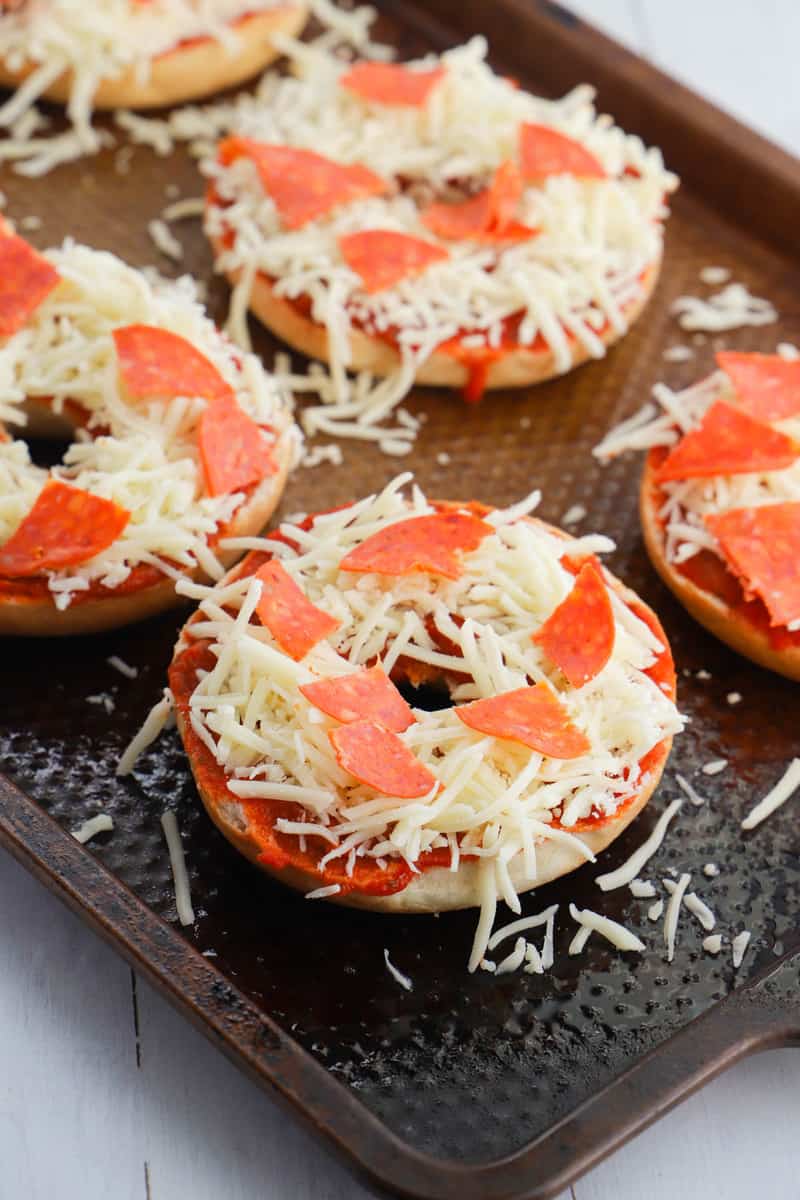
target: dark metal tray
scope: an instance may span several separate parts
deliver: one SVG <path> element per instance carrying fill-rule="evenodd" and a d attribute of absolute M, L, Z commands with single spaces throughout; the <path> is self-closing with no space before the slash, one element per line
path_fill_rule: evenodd
<path fill-rule="evenodd" d="M 800 1041 L 799 838 L 791 805 L 746 837 L 738 821 L 798 750 L 797 687 L 739 659 L 696 626 L 662 587 L 644 558 L 636 512 L 637 466 L 629 460 L 597 469 L 589 451 L 614 420 L 637 407 L 655 380 L 687 381 L 711 366 L 711 339 L 685 364 L 665 364 L 661 351 L 681 336 L 667 310 L 675 295 L 701 288 L 697 272 L 706 264 L 727 266 L 757 294 L 771 297 L 782 314 L 781 324 L 728 336 L 731 347 L 765 349 L 800 332 L 800 173 L 794 161 L 557 7 L 524 0 L 431 0 L 419 3 L 381 3 L 383 32 L 407 54 L 490 30 L 496 63 L 536 89 L 555 94 L 586 78 L 598 84 L 601 103 L 627 127 L 660 144 L 685 183 L 675 202 L 662 281 L 644 319 L 608 358 L 527 393 L 496 394 L 470 410 L 453 394 L 418 391 L 410 406 L 429 415 L 410 462 L 428 492 L 507 504 L 537 484 L 545 491 L 544 517 L 557 521 L 571 503 L 586 503 L 590 524 L 619 542 L 609 564 L 658 609 L 681 669 L 680 702 L 692 719 L 674 752 L 656 800 L 604 859 L 604 870 L 624 860 L 676 791 L 675 771 L 693 780 L 709 801 L 699 810 L 686 804 L 651 870 L 687 870 L 713 903 L 723 930 L 753 929 L 754 941 L 738 974 L 727 950 L 717 960 L 702 953 L 700 927 L 685 918 L 673 964 L 665 963 L 660 932 L 625 888 L 601 898 L 605 912 L 643 931 L 650 949 L 641 956 L 621 955 L 595 940 L 579 960 L 566 957 L 569 930 L 562 919 L 554 969 L 548 976 L 468 977 L 465 968 L 475 913 L 398 919 L 310 904 L 261 876 L 231 850 L 201 811 L 175 735 L 164 737 L 128 781 L 113 776 L 118 755 L 160 691 L 180 613 L 105 637 L 0 644 L 0 843 L 78 911 L 256 1081 L 278 1093 L 372 1182 L 401 1196 L 481 1199 L 549 1196 L 715 1073 L 752 1049 Z M 35 183 L 6 174 L 11 216 L 41 215 L 40 246 L 69 234 L 142 263 L 153 260 L 144 225 L 162 208 L 168 181 L 190 196 L 200 191 L 195 168 L 182 153 L 165 161 L 137 148 L 130 175 L 118 175 L 110 152 Z M 329 507 L 382 484 L 398 464 L 360 446 L 345 449 L 345 467 L 299 471 L 288 489 L 283 511 Z M 193 929 L 179 929 L 159 816 L 168 803 L 178 809 L 198 915 Z M 527 900 L 528 912 L 555 901 L 598 906 L 597 870 L 589 867 Z M 65 832 L 102 807 L 114 817 L 115 830 L 82 849 Z M 188 270 L 210 280 L 210 258 L 198 229 L 184 232 Z M 400 990 L 384 968 L 383 948 L 415 984 L 411 993 Z M 140 669 L 136 681 L 123 680 L 105 661 L 115 653 Z M 731 765 L 714 779 L 696 775 L 701 763 L 724 756 Z M 209 289 L 215 315 L 224 313 L 225 288 L 216 280 Z M 113 715 L 86 700 L 100 691 L 114 694 Z M 713 885 L 700 870 L 710 859 L 722 868 Z M 260 334 L 257 342 L 268 362 L 276 345 Z M 732 690 L 744 696 L 736 709 L 725 702 Z M 447 468 L 436 463 L 443 448 L 452 456 Z"/>

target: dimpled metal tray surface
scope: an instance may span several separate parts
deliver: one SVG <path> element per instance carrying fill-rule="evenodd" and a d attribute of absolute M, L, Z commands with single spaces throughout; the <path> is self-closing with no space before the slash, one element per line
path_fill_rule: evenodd
<path fill-rule="evenodd" d="M 489 31 L 495 64 L 535 90 L 557 95 L 585 78 L 598 85 L 601 108 L 663 150 L 684 183 L 674 202 L 662 279 L 643 319 L 608 357 L 551 383 L 521 393 L 496 393 L 468 409 L 456 394 L 418 391 L 409 406 L 428 415 L 412 456 L 399 462 L 357 444 L 344 445 L 345 464 L 296 472 L 281 511 L 324 509 L 374 489 L 408 465 L 431 495 L 508 503 L 539 485 L 544 517 L 556 522 L 571 504 L 585 504 L 588 527 L 617 539 L 608 564 L 656 608 L 665 623 L 679 670 L 679 701 L 689 717 L 652 804 L 603 858 L 603 871 L 618 865 L 643 840 L 685 776 L 706 799 L 701 808 L 685 803 L 647 875 L 687 871 L 729 935 L 748 928 L 754 935 L 741 969 L 733 970 L 729 942 L 717 958 L 703 953 L 700 924 L 684 913 L 673 963 L 666 963 L 661 929 L 626 888 L 602 895 L 592 865 L 524 900 L 525 913 L 559 902 L 555 966 L 546 975 L 466 973 L 475 912 L 399 919 L 310 903 L 260 875 L 229 847 L 201 809 L 177 737 L 167 733 L 125 781 L 113 775 L 118 755 L 160 693 L 181 613 L 98 638 L 0 644 L 0 842 L 91 923 L 252 1077 L 281 1096 L 376 1186 L 409 1197 L 548 1197 L 743 1052 L 800 1039 L 798 907 L 800 888 L 796 810 L 788 806 L 751 834 L 741 833 L 740 818 L 780 775 L 798 747 L 796 685 L 759 670 L 704 634 L 661 586 L 643 553 L 636 507 L 639 464 L 630 458 L 600 469 L 590 451 L 613 422 L 637 408 L 658 378 L 680 385 L 711 367 L 714 341 L 694 345 L 691 362 L 666 363 L 663 348 L 686 338 L 668 312 L 671 301 L 684 291 L 705 294 L 697 276 L 704 265 L 720 265 L 778 307 L 780 323 L 727 336 L 733 348 L 767 350 L 800 336 L 800 173 L 795 162 L 557 7 L 524 0 L 439 0 L 417 5 L 382 3 L 379 33 L 407 55 Z M 113 150 L 34 182 L 5 173 L 11 216 L 41 216 L 40 247 L 70 235 L 143 264 L 154 260 L 145 226 L 163 208 L 167 183 L 188 197 L 200 191 L 196 169 L 182 150 L 165 160 L 137 147 L 128 174 L 115 170 Z M 568 901 L 600 909 L 642 934 L 645 954 L 621 954 L 596 937 L 581 957 L 569 958 Z M 166 806 L 178 811 L 196 910 L 192 928 L 177 925 L 170 870 L 159 819 Z M 223 316 L 227 289 L 211 277 L 209 254 L 198 226 L 182 229 L 187 269 L 209 282 L 212 312 Z M 115 829 L 82 848 L 65 832 L 102 808 L 113 816 Z M 383 949 L 414 984 L 405 992 L 385 969 Z M 115 653 L 139 669 L 135 680 L 124 679 L 106 660 Z M 729 761 L 725 771 L 707 778 L 699 767 L 715 757 Z M 276 345 L 259 333 L 256 343 L 269 363 Z M 113 697 L 113 713 L 87 699 L 103 692 Z M 709 860 L 721 867 L 715 881 L 702 875 Z"/>

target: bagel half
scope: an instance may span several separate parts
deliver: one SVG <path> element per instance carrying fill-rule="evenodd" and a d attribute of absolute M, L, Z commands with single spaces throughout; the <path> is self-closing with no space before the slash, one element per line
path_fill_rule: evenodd
<path fill-rule="evenodd" d="M 663 523 L 658 515 L 661 492 L 655 476 L 660 459 L 658 454 L 651 451 L 647 458 L 640 487 L 640 517 L 645 544 L 650 560 L 660 577 L 694 619 L 721 641 L 745 657 L 766 668 L 800 682 L 800 633 L 788 634 L 777 638 L 770 626 L 767 613 L 760 601 L 748 601 L 734 576 L 720 563 L 725 575 L 726 594 L 708 590 L 690 578 L 675 564 L 667 561 Z"/>
<path fill-rule="evenodd" d="M 215 38 L 204 37 L 181 44 L 155 58 L 151 64 L 148 78 L 139 80 L 135 66 L 128 67 L 119 77 L 102 79 L 92 99 L 94 109 L 134 108 L 141 109 L 157 108 L 205 98 L 217 92 L 239 85 L 259 73 L 279 55 L 271 40 L 275 34 L 294 36 L 301 31 L 308 17 L 308 7 L 304 0 L 294 1 L 269 10 L 247 14 L 234 23 L 242 46 L 232 54 Z M 39 63 L 28 63 L 14 70 L 0 60 L 0 86 L 16 89 L 39 67 Z M 67 71 L 44 91 L 44 97 L 62 103 L 69 102 L 74 82 L 73 72 Z"/>
<path fill-rule="evenodd" d="M 322 884 L 321 874 L 290 864 L 278 869 L 258 859 L 263 847 L 249 829 L 244 807 L 227 788 L 225 774 L 190 724 L 188 717 L 189 701 L 196 685 L 196 671 L 204 645 L 193 641 L 190 630 L 194 616 L 184 627 L 177 642 L 169 675 L 179 728 L 202 803 L 215 825 L 232 845 L 253 864 L 285 885 L 307 894 Z M 479 862 L 462 858 L 456 873 L 444 865 L 427 866 L 401 889 L 373 895 L 355 890 L 328 897 L 334 903 L 373 911 L 409 914 L 438 912 L 475 907 L 481 904 Z M 611 818 L 575 834 L 595 856 L 606 848 L 640 813 L 656 789 L 672 745 L 671 735 L 658 742 L 641 761 L 644 778 L 642 789 Z M 512 882 L 518 894 L 546 883 L 577 869 L 587 860 L 576 847 L 553 839 L 536 845 L 537 872 L 535 879 L 526 878 L 522 856 L 518 855 L 508 864 Z M 648 672 L 659 684 L 670 699 L 675 700 L 675 673 L 667 639 L 656 615 L 628 588 L 610 576 L 615 591 L 661 640 L 666 650 Z M 222 585 L 249 573 L 247 558 L 231 570 Z M 559 530 L 553 530 L 567 541 L 574 540 Z M 216 661 L 205 645 L 211 667 Z"/>
<path fill-rule="evenodd" d="M 276 294 L 274 282 L 260 272 L 254 279 L 249 304 L 251 311 L 269 331 L 300 353 L 326 363 L 330 361 L 327 330 L 290 301 Z M 546 381 L 560 374 L 552 348 L 515 345 L 489 364 L 484 386 L 488 390 L 522 388 Z M 348 371 L 366 371 L 379 376 L 387 376 L 401 367 L 401 357 L 390 342 L 356 328 L 350 330 Z M 418 385 L 462 389 L 468 386 L 471 376 L 470 367 L 452 354 L 437 350 L 417 369 L 415 381 Z M 654 290 L 660 271 L 660 260 L 648 267 L 642 277 L 640 294 L 624 311 L 629 326 L 639 317 Z M 572 370 L 592 357 L 582 342 L 572 341 Z M 625 335 L 608 325 L 597 334 L 607 348 Z M 224 238 L 211 239 L 216 258 L 224 251 Z M 225 273 L 230 284 L 236 286 L 240 272 L 230 271 Z"/>
<path fill-rule="evenodd" d="M 0 635 L 40 637 L 65 636 L 102 632 L 140 621 L 184 603 L 175 591 L 175 582 L 148 565 L 137 576 L 135 567 L 130 579 L 114 590 L 95 586 L 87 592 L 77 592 L 67 609 L 60 611 L 56 609 L 45 578 L 12 580 L 0 578 Z M 261 532 L 280 501 L 293 460 L 292 440 L 288 428 L 280 436 L 274 447 L 274 459 L 279 469 L 253 489 L 220 536 L 225 537 L 253 536 Z M 227 567 L 239 557 L 236 551 L 218 553 L 219 560 Z M 207 581 L 207 576 L 199 569 L 186 576 L 201 581 Z"/>

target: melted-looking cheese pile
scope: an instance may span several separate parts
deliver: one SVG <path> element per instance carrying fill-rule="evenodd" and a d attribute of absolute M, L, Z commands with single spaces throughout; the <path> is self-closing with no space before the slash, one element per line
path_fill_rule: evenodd
<path fill-rule="evenodd" d="M 478 549 L 463 556 L 463 574 L 455 581 L 424 574 L 396 578 L 339 571 L 341 558 L 364 538 L 392 523 L 435 511 L 416 486 L 408 499 L 401 490 L 411 477 L 399 476 L 381 492 L 343 510 L 318 517 L 309 531 L 288 523 L 280 529 L 298 548 L 273 540 L 247 541 L 274 553 L 307 597 L 342 625 L 297 663 L 282 651 L 268 630 L 252 620 L 262 584 L 248 576 L 211 590 L 188 582 L 177 585 L 182 593 L 200 599 L 200 617 L 190 625 L 191 637 L 210 640 L 217 665 L 199 681 L 191 699 L 191 725 L 227 774 L 234 795 L 297 801 L 306 811 L 301 821 L 277 820 L 276 829 L 301 839 L 318 834 L 331 846 L 323 862 L 343 857 L 349 872 L 361 855 L 381 861 L 401 857 L 412 866 L 426 850 L 448 848 L 453 871 L 465 851 L 480 859 L 482 914 L 472 958 L 472 969 L 483 958 L 498 898 L 519 913 L 517 885 L 536 881 L 537 846 L 555 839 L 569 842 L 587 860 L 593 856 L 569 828 L 594 813 L 610 815 L 645 784 L 638 763 L 657 743 L 681 729 L 682 721 L 671 699 L 645 673 L 662 647 L 652 632 L 609 588 L 615 619 L 614 652 L 604 669 L 580 690 L 572 688 L 530 637 L 571 591 L 575 577 L 559 563 L 566 543 L 546 528 L 522 519 L 539 497 L 485 517 L 494 528 Z M 546 680 L 555 688 L 570 717 L 591 743 L 591 753 L 571 760 L 554 760 L 512 741 L 483 735 L 465 726 L 450 707 L 436 712 L 415 708 L 416 723 L 399 736 L 440 782 L 440 791 L 420 801 L 397 800 L 356 781 L 338 765 L 327 734 L 336 725 L 297 691 L 316 678 L 341 676 L 377 659 L 389 674 L 400 657 L 466 677 L 450 686 L 452 701 L 458 704 Z M 570 554 L 581 555 L 612 548 L 608 539 L 590 535 L 567 543 Z M 429 635 L 428 621 L 457 647 L 457 654 L 444 652 Z"/>
<path fill-rule="evenodd" d="M 126 580 L 134 566 L 146 562 L 169 574 L 199 566 L 212 578 L 219 578 L 223 571 L 207 540 L 230 520 L 245 498 L 243 493 L 206 496 L 197 447 L 197 423 L 207 403 L 198 397 L 128 403 L 120 393 L 117 356 L 111 332 L 121 326 L 140 323 L 167 329 L 187 339 L 209 359 L 235 391 L 239 406 L 260 425 L 270 425 L 278 439 L 294 438 L 288 403 L 254 356 L 241 353 L 216 328 L 195 297 L 195 285 L 187 278 L 173 282 L 132 268 L 113 255 L 69 242 L 45 255 L 61 275 L 61 281 L 31 317 L 25 327 L 0 346 L 0 420 L 25 426 L 24 403 L 28 397 L 51 397 L 56 411 L 69 399 L 90 412 L 89 425 L 104 431 L 96 437 L 78 433 L 53 475 L 125 507 L 132 515 L 120 538 L 100 554 L 70 571 L 47 572 L 57 606 L 66 608 L 75 592 L 87 589 L 94 580 L 112 588 Z M 33 463 L 24 441 L 0 442 L 0 544 L 7 540 L 27 514 L 49 475 Z"/>
<path fill-rule="evenodd" d="M 658 513 L 664 522 L 665 552 L 668 561 L 681 564 L 705 548 L 722 558 L 718 542 L 704 523 L 705 515 L 789 501 L 800 501 L 800 458 L 787 468 L 771 471 L 756 471 L 731 475 L 718 475 L 658 483 L 664 499 Z M 676 444 L 684 434 L 697 427 L 708 409 L 719 399 L 736 405 L 736 394 L 729 378 L 723 371 L 717 371 L 709 377 L 682 391 L 674 392 L 662 383 L 653 387 L 653 396 L 658 405 L 647 404 L 633 417 L 610 432 L 593 452 L 602 461 L 628 450 L 643 450 Z M 768 423 L 800 443 L 800 417 Z M 795 348 L 784 344 L 778 351 L 787 359 L 797 357 Z"/>
<path fill-rule="evenodd" d="M 541 336 L 553 352 L 558 372 L 570 369 L 576 344 L 597 358 L 606 352 L 599 334 L 607 325 L 617 335 L 627 329 L 626 309 L 642 295 L 641 274 L 660 259 L 666 195 L 677 185 L 659 154 L 594 112 L 591 88 L 580 87 L 555 102 L 526 93 L 486 65 L 486 40 L 477 37 L 463 47 L 418 61 L 424 69 L 442 63 L 447 73 L 420 110 L 366 103 L 337 83 L 347 64 L 319 47 L 284 41 L 292 56 L 293 76 L 271 76 L 261 87 L 258 104 L 242 105 L 233 126 L 236 132 L 256 140 L 313 149 L 340 163 L 362 163 L 389 180 L 403 180 L 403 194 L 348 204 L 294 232 L 285 230 L 250 161 L 238 160 L 225 169 L 212 160 L 203 165 L 228 207 L 210 209 L 205 227 L 212 238 L 234 232 L 234 244 L 218 256 L 217 269 L 242 273 L 235 305 L 243 310 L 257 270 L 277 280 L 276 293 L 287 298 L 310 297 L 313 318 L 328 330 L 332 377 L 343 420 L 354 416 L 345 371 L 349 363 L 348 334 L 355 324 L 379 335 L 391 330 L 403 360 L 390 389 L 393 404 L 408 392 L 416 370 L 439 344 L 461 333 L 469 346 L 500 346 L 505 319 L 520 313 L 519 342 L 530 347 Z M 482 188 L 503 161 L 517 158 L 520 127 L 525 121 L 547 125 L 583 143 L 599 160 L 611 178 L 587 181 L 562 174 L 525 188 L 518 217 L 541 232 L 536 237 L 504 248 L 441 240 L 451 258 L 377 294 L 368 295 L 338 250 L 338 236 L 377 227 L 437 241 L 420 219 L 421 207 L 465 185 Z M 374 405 L 369 406 L 368 420 L 374 424 Z M 246 337 L 243 321 L 235 329 Z"/>
<path fill-rule="evenodd" d="M 31 63 L 35 70 L 0 111 L 0 126 L 13 129 L 11 140 L 0 144 L 0 158 L 28 160 L 24 173 L 41 174 L 57 163 L 97 151 L 104 139 L 91 125 L 93 97 L 101 81 L 118 79 L 127 69 L 135 68 L 140 83 L 148 81 L 152 60 L 190 39 L 213 37 L 232 55 L 238 51 L 242 43 L 232 23 L 244 15 L 276 7 L 280 0 L 149 0 L 145 3 L 119 0 L 27 0 L 20 9 L 0 15 L 0 58 L 9 69 L 16 71 Z M 38 115 L 31 123 L 32 105 L 66 71 L 72 74 L 68 111 L 73 128 L 65 134 L 38 142 L 28 136 L 43 123 Z M 22 118 L 24 125 L 13 128 Z"/>

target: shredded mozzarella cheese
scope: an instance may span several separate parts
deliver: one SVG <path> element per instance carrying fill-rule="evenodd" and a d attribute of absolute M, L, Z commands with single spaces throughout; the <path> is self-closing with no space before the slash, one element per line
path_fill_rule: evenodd
<path fill-rule="evenodd" d="M 215 590 L 185 580 L 177 590 L 200 601 L 198 618 L 190 627 L 192 637 L 209 641 L 217 665 L 199 680 L 191 699 L 191 724 L 225 772 L 234 795 L 295 799 L 309 814 L 301 823 L 281 823 L 284 834 L 320 836 L 329 846 L 322 863 L 354 853 L 380 862 L 398 858 L 412 864 L 428 850 L 457 850 L 478 860 L 481 912 L 470 964 L 474 970 L 499 938 L 543 922 L 548 926 L 542 960 L 552 962 L 552 911 L 491 934 L 498 898 L 520 911 L 516 893 L 536 881 L 537 846 L 559 841 L 587 860 L 594 856 L 570 827 L 593 813 L 609 817 L 643 783 L 638 763 L 651 748 L 683 726 L 674 704 L 646 674 L 661 646 L 643 622 L 615 608 L 615 642 L 610 662 L 581 689 L 570 689 L 530 635 L 570 592 L 575 579 L 561 564 L 565 542 L 545 528 L 522 518 L 539 497 L 486 517 L 494 529 L 475 550 L 464 555 L 458 580 L 417 574 L 391 579 L 339 571 L 343 555 L 379 528 L 434 511 L 417 486 L 407 498 L 401 489 L 411 476 L 400 476 L 378 494 L 316 519 L 310 529 L 286 522 L 280 528 L 287 541 L 266 540 L 257 544 L 273 553 L 310 601 L 341 622 L 339 628 L 298 662 L 283 653 L 266 627 L 250 623 L 260 584 L 246 576 Z M 447 681 L 455 704 L 486 697 L 547 679 L 591 743 L 591 753 L 569 760 L 549 759 L 514 741 L 481 735 L 459 720 L 451 707 L 432 712 L 414 708 L 416 721 L 399 736 L 441 784 L 438 793 L 415 803 L 381 795 L 342 771 L 327 735 L 332 721 L 299 696 L 298 687 L 315 679 L 346 674 L 378 660 L 389 673 L 402 653 L 404 661 L 433 667 Z M 573 555 L 599 546 L 589 535 L 568 544 Z"/>
<path fill-rule="evenodd" d="M 167 845 L 175 889 L 176 909 L 180 923 L 185 926 L 193 924 L 195 919 L 191 898 L 188 872 L 176 815 L 173 810 L 167 810 L 162 814 L 161 823 Z"/>
<path fill-rule="evenodd" d="M 800 786 L 800 758 L 795 758 L 791 762 L 778 782 L 741 822 L 741 827 L 746 830 L 752 830 L 787 801 Z"/>
<path fill-rule="evenodd" d="M 75 840 L 82 844 L 86 843 L 100 833 L 113 831 L 114 823 L 110 815 L 102 813 L 88 819 L 79 827 L 72 831 L 72 835 Z"/>
<path fill-rule="evenodd" d="M 660 817 L 652 833 L 621 867 L 615 871 L 598 877 L 595 881 L 603 891 L 609 891 L 633 883 L 643 867 L 661 846 L 671 821 L 680 810 L 682 802 L 674 800 Z"/>

